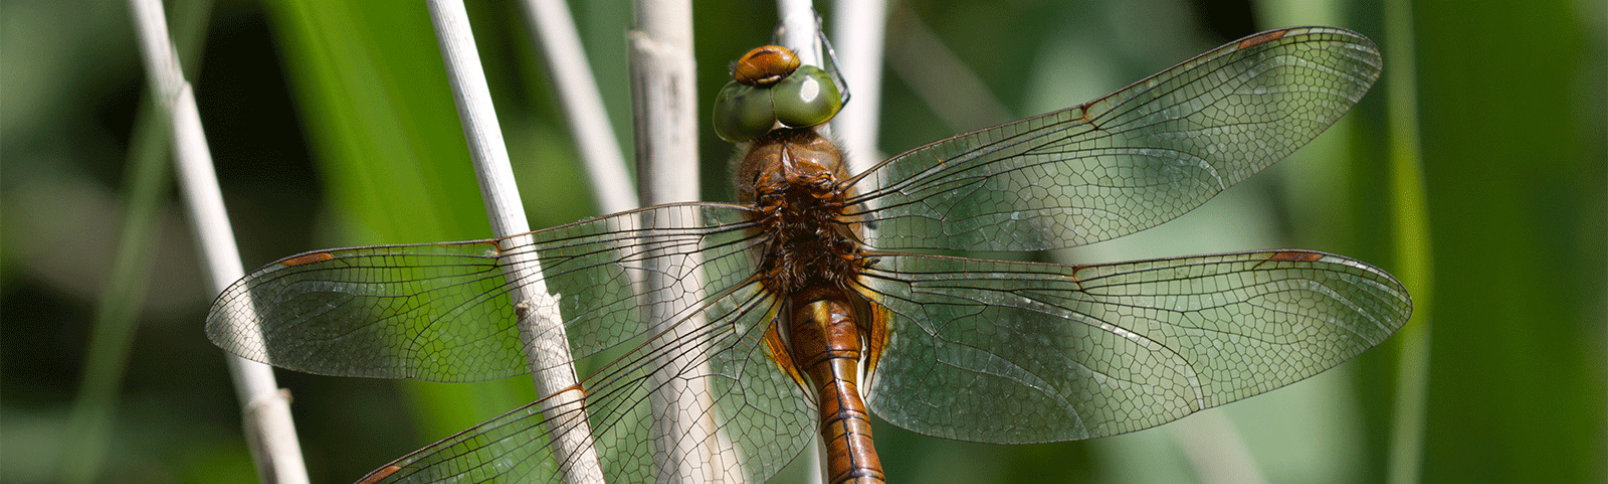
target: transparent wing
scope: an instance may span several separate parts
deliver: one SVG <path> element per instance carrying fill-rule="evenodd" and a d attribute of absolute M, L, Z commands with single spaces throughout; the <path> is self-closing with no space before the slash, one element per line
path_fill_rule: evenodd
<path fill-rule="evenodd" d="M 1350 31 L 1330 28 L 1292 28 L 1261 33 L 1212 50 L 1104 97 L 1073 108 L 960 135 L 911 150 L 878 165 L 850 181 L 859 192 L 852 200 L 848 218 L 875 228 L 867 244 L 884 249 L 1035 250 L 1082 245 L 1121 236 L 1162 223 L 1195 208 L 1219 192 L 1278 161 L 1317 136 L 1352 107 L 1379 77 L 1381 62 L 1378 51 L 1368 39 Z"/>
<path fill-rule="evenodd" d="M 779 369 L 771 354 L 771 328 L 778 305 L 754 282 L 695 305 L 676 324 L 680 329 L 633 340 L 641 345 L 582 382 L 587 392 L 584 407 L 558 407 L 545 399 L 493 419 L 402 458 L 374 472 L 363 482 L 481 482 L 495 479 L 504 482 L 558 482 L 576 464 L 556 461 L 551 443 L 567 431 L 563 423 L 584 416 L 591 425 L 607 482 L 764 482 L 811 444 L 817 424 L 814 403 L 794 377 Z M 707 393 L 674 395 L 677 402 L 701 402 L 679 412 L 712 432 L 671 432 L 659 422 L 656 392 L 677 382 L 694 382 Z"/>
<path fill-rule="evenodd" d="M 1201 410 L 1271 390 L 1329 369 L 1380 343 L 1404 324 L 1411 312 L 1411 300 L 1400 283 L 1379 269 L 1339 256 L 1305 250 L 1214 255 L 1090 266 L 1072 266 L 917 255 L 872 255 L 873 266 L 862 279 L 862 291 L 891 312 L 882 359 L 870 372 L 867 404 L 881 418 L 912 431 L 953 439 L 997 443 L 1028 443 L 1101 437 L 1155 426 Z"/>
<path fill-rule="evenodd" d="M 576 359 L 641 334 L 648 329 L 639 305 L 682 299 L 687 288 L 678 284 L 650 289 L 638 282 L 650 276 L 678 279 L 700 270 L 710 278 L 710 287 L 735 287 L 755 271 L 748 247 L 756 243 L 746 208 L 716 204 L 674 204 L 615 214 L 498 240 L 333 249 L 299 254 L 264 266 L 222 291 L 207 319 L 208 338 L 230 353 L 283 368 L 318 374 L 446 381 L 477 381 L 511 376 L 528 372 L 509 292 L 515 287 L 542 282 L 556 299 L 533 314 L 560 313 Z M 502 265 L 530 259 L 534 254 L 541 264 L 540 280 L 509 280 Z"/>

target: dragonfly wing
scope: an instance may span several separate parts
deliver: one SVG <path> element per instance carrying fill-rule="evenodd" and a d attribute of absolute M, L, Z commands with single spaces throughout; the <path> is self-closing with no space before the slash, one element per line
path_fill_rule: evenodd
<path fill-rule="evenodd" d="M 1294 28 L 1261 33 L 1212 50 L 1104 97 L 1073 108 L 960 135 L 908 151 L 882 163 L 851 180 L 858 193 L 850 202 L 849 219 L 877 229 L 867 237 L 869 245 L 884 249 L 1035 250 L 1082 245 L 1118 237 L 1165 222 L 1195 208 L 1219 192 L 1287 156 L 1317 136 L 1350 109 L 1369 89 L 1380 73 L 1381 61 L 1375 45 L 1360 34 L 1335 28 Z"/>
<path fill-rule="evenodd" d="M 648 289 L 639 282 L 650 273 L 679 277 L 708 265 L 729 268 L 714 272 L 713 287 L 733 287 L 752 274 L 753 263 L 747 253 L 756 236 L 746 230 L 750 217 L 743 207 L 714 204 L 674 204 L 621 213 L 496 240 L 333 249 L 299 254 L 264 266 L 222 291 L 207 318 L 208 339 L 232 354 L 288 369 L 319 374 L 446 381 L 473 381 L 500 378 L 528 372 L 510 292 L 514 287 L 542 283 L 553 297 L 531 314 L 559 314 L 576 359 L 614 345 L 647 330 L 639 305 L 684 297 L 682 285 Z M 503 266 L 530 260 L 533 254 L 542 268 L 538 277 L 528 280 L 510 280 Z"/>
<path fill-rule="evenodd" d="M 694 306 L 699 309 L 675 325 L 682 331 L 668 331 L 634 341 L 642 344 L 609 364 L 582 383 L 587 393 L 584 406 L 554 407 L 550 399 L 538 401 L 493 419 L 413 453 L 375 471 L 366 482 L 421 482 L 454 481 L 559 482 L 576 464 L 556 462 L 551 443 L 568 430 L 561 423 L 584 415 L 590 425 L 607 482 L 764 482 L 812 442 L 817 411 L 801 385 L 775 363 L 767 339 L 778 304 L 755 284 L 742 286 Z M 703 395 L 675 395 L 684 406 L 678 414 L 696 421 L 683 423 L 702 427 L 703 431 L 688 432 L 653 423 L 663 414 L 656 389 L 669 388 L 672 382 L 695 382 Z"/>
<path fill-rule="evenodd" d="M 1339 256 L 1304 250 L 1226 254 L 1101 265 L 1073 266 L 918 255 L 878 254 L 862 279 L 862 290 L 890 313 L 881 360 L 870 370 L 867 405 L 887 421 L 914 431 L 952 439 L 998 443 L 1027 443 L 1092 438 L 1152 427 L 1204 409 L 1275 389 L 1331 368 L 1380 343 L 1404 324 L 1411 312 L 1410 299 L 1401 284 L 1382 270 Z"/>

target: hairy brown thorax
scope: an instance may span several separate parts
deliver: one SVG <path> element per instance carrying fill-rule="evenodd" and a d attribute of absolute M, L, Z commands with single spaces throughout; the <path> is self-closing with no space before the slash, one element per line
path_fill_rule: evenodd
<path fill-rule="evenodd" d="M 832 142 L 809 129 L 780 129 L 753 141 L 737 169 L 739 200 L 756 204 L 758 229 L 769 236 L 760 265 L 761 282 L 774 294 L 789 295 L 808 287 L 822 285 L 844 288 L 858 275 L 862 263 L 859 239 L 850 226 L 841 220 L 846 201 L 851 196 L 841 184 L 847 177 L 847 168 L 840 151 Z"/>

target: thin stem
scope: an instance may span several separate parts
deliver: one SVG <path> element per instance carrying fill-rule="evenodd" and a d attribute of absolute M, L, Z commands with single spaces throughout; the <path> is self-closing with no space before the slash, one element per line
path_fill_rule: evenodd
<path fill-rule="evenodd" d="M 699 199 L 697 134 L 698 128 L 695 65 L 693 54 L 691 3 L 686 0 L 636 0 L 636 26 L 628 35 L 639 193 L 642 203 L 650 205 Z M 655 394 L 649 397 L 652 420 L 650 437 L 655 444 L 654 465 L 662 474 L 686 480 L 741 481 L 741 465 L 725 460 L 736 457 L 731 442 L 714 425 L 712 412 L 702 411 L 713 406 L 706 379 L 683 376 L 707 374 L 707 363 L 695 359 L 705 351 L 697 349 L 681 352 L 651 376 Z M 696 347 L 709 344 L 687 329 L 703 326 L 697 314 L 673 327 L 674 315 L 702 298 L 701 273 L 664 266 L 672 261 L 650 254 L 650 264 L 659 264 L 644 271 L 645 294 L 654 294 L 675 284 L 687 289 L 679 299 L 663 301 L 641 301 L 650 333 L 667 335 L 654 340 L 657 351 L 678 351 L 668 345 L 689 341 Z M 678 221 L 652 218 L 640 221 L 647 226 L 664 226 Z M 701 261 L 680 258 L 683 267 L 698 267 Z M 738 474 L 710 476 L 709 468 Z"/>
<path fill-rule="evenodd" d="M 520 245 L 529 229 L 489 90 L 474 41 L 465 6 L 461 0 L 430 0 L 428 7 L 453 94 L 494 234 L 507 246 Z M 585 418 L 561 417 L 585 412 L 565 412 L 581 406 L 585 395 L 578 385 L 563 323 L 556 300 L 545 287 L 539 263 L 532 253 L 502 259 L 501 264 L 508 279 L 529 283 L 516 285 L 511 298 L 516 308 L 526 358 L 539 395 L 552 396 L 554 416 L 546 421 L 555 436 L 554 453 L 568 482 L 602 482 L 602 472 Z"/>
<path fill-rule="evenodd" d="M 1431 345 L 1431 293 L 1433 289 L 1430 238 L 1417 114 L 1415 42 L 1411 2 L 1405 0 L 1394 0 L 1386 3 L 1385 20 L 1386 33 L 1384 58 L 1391 77 L 1386 84 L 1388 125 L 1390 129 L 1391 180 L 1395 253 L 1398 274 L 1414 300 L 1414 315 L 1396 338 L 1401 346 L 1387 476 L 1390 483 L 1405 484 L 1420 481 Z"/>
<path fill-rule="evenodd" d="M 912 88 L 940 119 L 956 131 L 967 131 L 1012 120 L 1016 117 L 991 90 L 976 72 L 968 66 L 909 8 L 905 8 L 894 20 L 892 43 L 896 51 L 921 54 L 896 56 L 888 62 L 894 74 Z"/>
<path fill-rule="evenodd" d="M 886 0 L 836 0 L 834 7 L 832 38 L 836 46 L 838 65 L 848 85 L 852 98 L 832 122 L 835 135 L 842 140 L 852 173 L 859 173 L 869 169 L 883 157 L 877 147 L 878 137 L 883 57 L 886 29 L 887 5 Z"/>
<path fill-rule="evenodd" d="M 1209 410 L 1168 426 L 1168 435 L 1173 438 L 1201 482 L 1211 484 L 1223 484 L 1232 483 L 1255 484 L 1268 482 L 1257 465 L 1244 440 L 1230 419 L 1220 410 Z"/>
<path fill-rule="evenodd" d="M 144 65 L 150 81 L 151 95 L 159 109 L 171 122 L 174 155 L 181 188 L 214 294 L 244 274 L 221 195 L 192 89 L 185 79 L 169 34 L 163 7 L 159 0 L 129 0 Z M 232 356 L 226 356 L 245 415 L 245 429 L 260 479 L 264 482 L 306 483 L 308 479 L 285 392 L 280 392 L 270 366 Z"/>
<path fill-rule="evenodd" d="M 794 51 L 803 65 L 823 66 L 822 54 L 817 47 L 816 39 L 819 34 L 816 14 L 811 0 L 777 0 L 779 26 L 778 33 L 780 44 Z"/>
<path fill-rule="evenodd" d="M 553 80 L 558 100 L 568 122 L 571 135 L 580 152 L 597 205 L 604 214 L 636 208 L 639 204 L 636 194 L 631 188 L 628 171 L 615 134 L 612 129 L 590 65 L 587 61 L 567 3 L 561 0 L 526 0 L 521 3 L 526 22 L 532 32 L 548 73 Z"/>
<path fill-rule="evenodd" d="M 642 203 L 648 205 L 698 199 L 697 95 L 695 89 L 695 63 L 692 51 L 692 24 L 690 3 L 684 0 L 638 0 L 635 5 L 637 26 L 629 35 L 639 193 Z"/>
<path fill-rule="evenodd" d="M 145 277 L 153 265 L 157 223 L 162 201 L 171 183 L 170 171 L 165 158 L 167 132 L 157 119 L 155 110 L 146 98 L 137 112 L 127 166 L 129 171 L 122 229 L 105 290 L 101 297 L 85 355 L 84 372 L 69 421 L 64 448 L 74 450 L 62 453 L 58 468 L 60 483 L 90 482 L 98 475 L 110 436 L 121 385 L 138 320 L 140 305 L 147 288 Z"/>

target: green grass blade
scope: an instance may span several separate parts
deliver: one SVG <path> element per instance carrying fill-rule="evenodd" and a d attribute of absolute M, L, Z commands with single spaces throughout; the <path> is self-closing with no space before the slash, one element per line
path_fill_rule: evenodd
<path fill-rule="evenodd" d="M 1387 115 L 1389 129 L 1390 179 L 1396 272 L 1414 298 L 1414 315 L 1396 338 L 1400 348 L 1387 474 L 1390 483 L 1401 484 L 1417 483 L 1420 479 L 1429 374 L 1433 282 L 1430 233 L 1418 127 L 1415 61 L 1410 0 L 1393 0 L 1387 4 L 1384 17 L 1386 33 L 1384 58 L 1391 77 L 1386 83 Z"/>
<path fill-rule="evenodd" d="M 59 453 L 58 480 L 64 483 L 81 483 L 95 480 L 105 459 L 119 403 L 119 394 L 138 325 L 142 302 L 148 289 L 147 278 L 155 259 L 160 214 L 172 183 L 172 165 L 168 157 L 170 142 L 168 130 L 148 96 L 143 96 L 135 118 L 127 163 L 123 223 L 105 289 L 98 303 L 85 357 L 84 370 L 68 421 L 64 448 L 72 451 Z M 173 36 L 183 65 L 196 70 L 212 7 L 211 0 L 176 2 L 174 7 Z"/>
<path fill-rule="evenodd" d="M 269 19 L 278 36 L 308 138 L 329 199 L 335 233 L 324 239 L 330 245 L 347 245 L 439 241 L 490 237 L 489 229 L 428 17 L 422 4 L 343 3 L 300 0 L 268 2 Z M 404 450 L 446 436 L 528 401 L 533 393 L 527 378 L 478 384 L 406 383 L 410 407 L 422 440 L 397 447 Z"/>
<path fill-rule="evenodd" d="M 1423 326 L 1434 342 L 1427 369 L 1432 378 L 1424 408 L 1422 475 L 1424 481 L 1603 482 L 1608 476 L 1608 386 L 1603 299 L 1607 290 L 1608 205 L 1603 184 L 1608 177 L 1603 76 L 1605 61 L 1601 6 L 1566 0 L 1529 2 L 1520 10 L 1492 3 L 1421 0 L 1410 4 L 1417 103 L 1427 218 L 1433 286 L 1413 297 L 1429 299 L 1434 326 Z"/>

